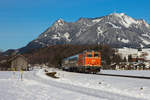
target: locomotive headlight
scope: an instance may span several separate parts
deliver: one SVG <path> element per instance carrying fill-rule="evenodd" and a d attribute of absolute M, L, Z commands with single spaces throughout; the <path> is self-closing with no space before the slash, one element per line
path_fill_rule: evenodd
<path fill-rule="evenodd" d="M 93 58 L 91 62 L 93 63 L 91 64 L 95 63 L 95 61 Z"/>

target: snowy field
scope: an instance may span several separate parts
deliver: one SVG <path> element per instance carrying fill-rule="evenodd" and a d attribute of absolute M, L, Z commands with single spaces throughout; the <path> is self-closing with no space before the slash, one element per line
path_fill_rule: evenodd
<path fill-rule="evenodd" d="M 150 80 L 142 79 L 121 78 L 121 77 L 102 76 L 90 74 L 75 73 L 60 71 L 62 70 L 53 69 L 49 69 L 49 71 L 55 71 L 57 72 L 57 76 L 61 78 L 57 79 L 54 79 L 49 77 L 45 75 L 43 70 L 42 69 L 38 69 L 30 72 L 24 72 L 24 77 L 22 82 L 20 79 L 20 73 L 16 71 L 15 75 L 11 72 L 0 72 L 0 100 L 150 100 Z M 113 73 L 118 73 L 118 71 L 110 71 Z M 136 75 L 139 71 L 133 71 Z M 148 75 L 148 72 L 146 72 L 145 75 Z M 145 73 L 141 72 L 139 73 L 143 73 L 142 76 Z"/>

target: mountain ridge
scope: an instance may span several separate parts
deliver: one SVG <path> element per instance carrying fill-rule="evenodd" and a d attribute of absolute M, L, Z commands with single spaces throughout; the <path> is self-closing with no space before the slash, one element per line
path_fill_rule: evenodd
<path fill-rule="evenodd" d="M 113 47 L 126 47 L 137 48 L 142 47 L 140 48 L 146 47 L 150 45 L 150 26 L 146 21 L 142 19 L 138 20 L 131 17 L 123 13 L 113 13 L 108 15 L 100 17 L 92 18 L 79 18 L 77 21 L 73 22 L 67 22 L 62 19 L 59 19 L 56 21 L 48 28 L 35 39 L 28 44 L 24 47 L 18 50 L 21 52 L 27 51 L 33 49 L 40 48 L 52 45 L 63 44 L 71 44 L 76 45 L 76 44 L 80 45 L 89 44 L 105 44 L 109 45 Z"/>

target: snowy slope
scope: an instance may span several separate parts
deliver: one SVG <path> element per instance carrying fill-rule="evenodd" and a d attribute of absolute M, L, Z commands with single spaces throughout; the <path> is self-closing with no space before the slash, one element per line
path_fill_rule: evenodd
<path fill-rule="evenodd" d="M 58 70 L 56 70 L 57 72 L 57 76 L 61 77 L 58 79 L 54 79 L 49 77 L 44 74 L 43 70 L 35 70 L 37 71 L 25 72 L 24 73 L 24 78 L 22 82 L 19 78 L 19 72 L 17 72 L 14 76 L 12 72 L 0 72 L 0 100 L 149 100 L 150 94 L 150 88 L 149 83 L 150 85 L 150 80 L 141 80 L 135 79 L 121 78 L 107 77 L 89 74 L 71 73 Z M 50 69 L 50 71 L 54 71 L 56 69 Z M 143 86 L 143 90 L 139 89 Z"/>

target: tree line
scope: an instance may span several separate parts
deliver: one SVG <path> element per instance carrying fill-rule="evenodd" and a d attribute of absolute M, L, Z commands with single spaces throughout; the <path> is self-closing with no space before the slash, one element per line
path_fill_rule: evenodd
<path fill-rule="evenodd" d="M 33 49 L 27 52 L 22 54 L 24 56 L 27 58 L 29 64 L 45 64 L 49 66 L 50 67 L 60 67 L 61 65 L 62 60 L 65 58 L 81 53 L 86 50 L 91 50 L 100 51 L 101 53 L 102 62 L 103 66 L 107 66 L 114 62 L 116 63 L 120 63 L 118 62 L 123 61 L 120 56 L 115 53 L 115 49 L 114 49 L 107 45 L 70 45 L 67 44 L 63 45 L 55 45 L 42 48 L 37 49 Z M 4 59 L 9 59 L 14 55 L 13 53 L 8 56 L 6 56 L 0 55 L 0 62 Z M 6 63 L 2 63 L 1 62 L 0 67 L 8 67 L 8 64 Z"/>
<path fill-rule="evenodd" d="M 110 47 L 106 45 L 54 45 L 56 46 L 51 46 L 43 48 L 38 49 L 36 50 L 32 50 L 23 54 L 28 60 L 30 64 L 48 64 L 49 67 L 60 67 L 61 65 L 62 60 L 67 57 L 68 57 L 81 53 L 86 50 L 91 50 L 100 51 L 101 53 L 102 61 L 103 65 L 109 65 L 113 62 L 117 62 L 117 63 L 121 61 L 122 60 L 120 56 L 116 54 L 115 55 L 115 50 Z"/>

